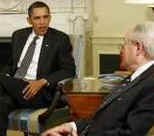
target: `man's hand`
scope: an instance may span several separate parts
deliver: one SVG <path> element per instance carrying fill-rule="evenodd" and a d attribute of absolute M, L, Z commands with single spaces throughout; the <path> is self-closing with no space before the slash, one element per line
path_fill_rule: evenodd
<path fill-rule="evenodd" d="M 24 97 L 26 100 L 27 100 L 33 97 L 39 92 L 41 88 L 47 84 L 47 81 L 45 79 L 42 79 L 38 80 L 28 80 L 29 84 L 25 87 L 23 91 Z"/>
<path fill-rule="evenodd" d="M 73 128 L 71 123 L 65 123 L 63 124 L 53 128 L 49 129 L 40 135 L 43 136 L 65 136 L 63 135 L 70 136 L 78 136 L 77 133 Z"/>

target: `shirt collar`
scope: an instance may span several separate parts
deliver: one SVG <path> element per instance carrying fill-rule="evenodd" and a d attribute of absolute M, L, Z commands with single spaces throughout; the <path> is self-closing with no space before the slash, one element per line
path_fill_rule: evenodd
<path fill-rule="evenodd" d="M 36 35 L 34 31 L 34 29 L 31 34 L 31 36 L 33 39 Z M 38 39 L 41 39 L 45 36 L 40 36 L 41 35 L 37 36 L 40 38 Z"/>
<path fill-rule="evenodd" d="M 135 80 L 138 76 L 139 76 L 151 66 L 154 64 L 154 60 L 150 61 L 147 63 L 143 65 L 138 68 L 137 69 L 131 76 L 131 81 Z"/>

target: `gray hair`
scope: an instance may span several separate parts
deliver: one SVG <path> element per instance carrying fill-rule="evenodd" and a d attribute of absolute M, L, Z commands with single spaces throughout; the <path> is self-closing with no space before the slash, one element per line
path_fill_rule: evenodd
<path fill-rule="evenodd" d="M 152 22 L 145 22 L 144 24 L 140 24 L 136 25 L 130 33 L 129 37 L 128 35 L 129 40 L 137 42 L 144 47 L 146 54 L 152 59 L 154 59 L 154 23 Z"/>

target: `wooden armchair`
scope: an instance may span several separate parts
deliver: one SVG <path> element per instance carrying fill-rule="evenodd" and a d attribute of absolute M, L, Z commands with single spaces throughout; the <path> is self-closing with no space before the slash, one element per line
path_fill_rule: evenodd
<path fill-rule="evenodd" d="M 56 107 L 58 102 L 59 102 L 60 98 L 64 98 L 62 96 L 62 90 L 63 86 L 69 79 L 69 81 L 73 78 L 69 78 L 59 82 L 57 85 L 57 91 L 55 95 L 54 99 L 50 106 L 51 107 L 36 110 L 32 109 L 27 109 L 17 110 L 13 112 L 9 115 L 9 125 L 8 129 L 13 130 L 18 130 L 24 132 L 25 136 L 36 135 L 37 135 L 42 131 L 50 127 L 60 124 L 69 120 L 70 118 L 70 114 L 68 106 L 58 108 Z M 80 69 L 81 63 L 80 59 L 83 55 L 84 41 L 82 36 L 80 35 L 70 35 L 70 39 L 73 45 L 73 55 L 75 60 L 76 68 L 76 73 L 77 73 L 76 77 L 80 77 L 80 73 L 81 73 Z"/>
<path fill-rule="evenodd" d="M 54 98 L 50 106 L 46 108 L 37 109 L 24 109 L 16 110 L 10 113 L 9 118 L 9 125 L 8 129 L 11 130 L 21 131 L 25 133 L 23 134 L 26 136 L 36 136 L 40 133 L 46 129 L 70 120 L 70 114 L 69 109 L 67 105 L 63 107 L 57 107 L 58 102 L 61 100 L 62 96 L 62 90 L 63 86 L 68 79 L 62 81 L 57 84 L 57 90 L 55 94 Z"/>

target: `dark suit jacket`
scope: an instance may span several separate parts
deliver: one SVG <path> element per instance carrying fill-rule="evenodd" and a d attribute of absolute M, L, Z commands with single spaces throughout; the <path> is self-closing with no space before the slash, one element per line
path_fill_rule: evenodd
<path fill-rule="evenodd" d="M 113 91 L 110 95 L 100 107 L 96 113 L 92 120 L 83 121 L 78 121 L 76 122 L 79 134 L 85 127 L 91 121 L 87 136 L 144 136 L 154 123 L 154 66 L 151 66 L 149 69 L 142 74 L 136 79 L 127 85 L 125 84 L 119 87 L 119 89 Z"/>
<path fill-rule="evenodd" d="M 47 79 L 47 81 L 51 84 L 58 81 L 62 80 L 69 77 L 73 77 L 75 74 L 75 65 L 74 60 L 72 56 L 72 46 L 70 42 L 69 37 L 64 33 L 52 28 L 48 28 L 48 30 L 44 37 L 43 43 L 40 55 L 38 66 L 37 77 L 38 79 L 43 78 Z M 9 67 L 4 71 L 6 72 L 13 76 L 15 73 L 17 69 L 17 64 L 19 60 L 24 46 L 28 38 L 28 37 L 32 31 L 32 28 L 26 28 L 17 31 L 13 33 L 12 40 L 12 55 L 10 61 Z"/>

